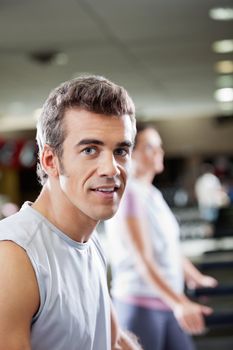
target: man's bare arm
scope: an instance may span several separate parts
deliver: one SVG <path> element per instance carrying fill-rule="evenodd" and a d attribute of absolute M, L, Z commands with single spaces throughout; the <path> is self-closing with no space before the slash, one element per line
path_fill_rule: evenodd
<path fill-rule="evenodd" d="M 39 306 L 39 293 L 38 286 L 33 268 L 29 259 L 25 251 L 16 244 L 10 241 L 1 241 L 0 244 L 0 324 L 0 350 L 30 350 L 30 335 L 31 321 Z"/>

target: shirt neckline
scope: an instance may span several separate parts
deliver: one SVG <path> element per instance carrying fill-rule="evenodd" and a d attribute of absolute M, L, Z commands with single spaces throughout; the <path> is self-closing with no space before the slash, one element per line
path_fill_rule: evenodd
<path fill-rule="evenodd" d="M 23 205 L 20 210 L 26 210 L 30 211 L 33 215 L 37 217 L 38 220 L 42 221 L 47 224 L 46 225 L 50 227 L 54 233 L 58 235 L 60 238 L 64 240 L 70 245 L 81 250 L 87 249 L 89 247 L 91 238 L 86 242 L 82 243 L 74 240 L 71 238 L 52 223 L 43 215 L 38 211 L 32 207 L 32 205 L 33 203 L 29 201 L 26 201 Z M 92 235 L 93 235 L 95 230 L 93 230 Z"/>

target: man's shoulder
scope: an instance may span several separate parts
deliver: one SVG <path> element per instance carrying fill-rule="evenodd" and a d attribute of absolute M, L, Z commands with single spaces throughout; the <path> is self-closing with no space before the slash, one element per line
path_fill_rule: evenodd
<path fill-rule="evenodd" d="M 24 248 L 28 245 L 32 238 L 35 233 L 35 224 L 38 225 L 30 214 L 30 210 L 22 209 L 20 211 L 0 221 L 0 241 L 6 240 L 10 240 L 16 242 Z"/>
<path fill-rule="evenodd" d="M 19 225 L 19 224 L 23 219 L 26 220 L 26 218 L 23 212 L 21 211 L 18 212 L 1 220 L 0 223 L 0 232 L 2 232 L 2 230 L 7 230 L 11 228 L 12 227 Z"/>

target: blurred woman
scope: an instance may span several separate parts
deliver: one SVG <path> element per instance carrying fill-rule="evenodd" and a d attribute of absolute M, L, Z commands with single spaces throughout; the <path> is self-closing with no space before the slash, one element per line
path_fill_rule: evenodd
<path fill-rule="evenodd" d="M 204 315 L 208 315 L 212 312 L 211 308 L 190 301 L 183 292 L 184 281 L 193 287 L 205 286 L 212 287 L 216 286 L 217 282 L 214 278 L 201 274 L 188 259 L 181 255 L 179 240 L 179 226 L 174 216 L 162 196 L 159 190 L 151 184 L 155 175 L 161 173 L 164 169 L 164 153 L 160 136 L 152 126 L 137 124 L 138 131 L 133 154 L 133 173 L 128 185 L 119 210 L 113 218 L 105 222 L 108 240 L 111 248 L 109 253 L 112 271 L 112 281 L 111 292 L 122 327 L 132 331 L 139 337 L 145 350 L 189 350 L 194 348 L 192 340 L 189 334 L 201 334 L 205 328 Z"/>

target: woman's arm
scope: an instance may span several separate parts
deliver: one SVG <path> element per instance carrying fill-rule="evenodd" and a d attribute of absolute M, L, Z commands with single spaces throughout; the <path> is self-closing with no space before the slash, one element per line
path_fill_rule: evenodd
<path fill-rule="evenodd" d="M 117 317 L 114 308 L 111 301 L 110 300 L 111 306 L 111 331 L 112 335 L 111 346 L 112 350 L 143 350 L 139 344 L 136 336 L 129 332 L 121 330 L 117 320 Z"/>
<path fill-rule="evenodd" d="M 202 274 L 192 263 L 188 258 L 184 257 L 183 258 L 183 267 L 185 279 L 186 283 L 189 288 L 207 287 L 211 287 L 213 288 L 217 286 L 218 282 L 216 279 L 210 276 Z"/>
<path fill-rule="evenodd" d="M 146 225 L 146 222 L 141 215 L 136 216 L 129 216 L 125 218 L 126 222 L 127 230 L 126 234 L 132 250 L 134 254 L 136 263 L 136 267 L 143 278 L 159 293 L 161 297 L 171 308 L 180 325 L 187 333 L 198 334 L 204 331 L 205 327 L 203 315 L 207 315 L 213 312 L 211 308 L 192 302 L 183 294 L 178 294 L 172 290 L 163 276 L 153 257 L 152 250 L 152 246 Z"/>

